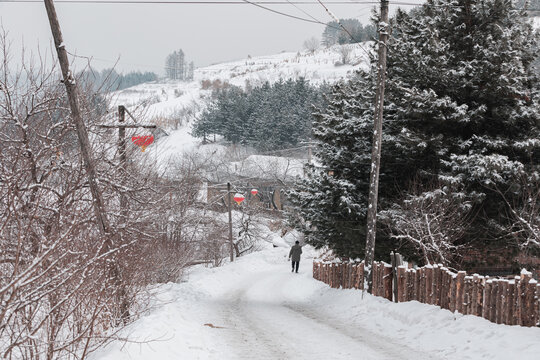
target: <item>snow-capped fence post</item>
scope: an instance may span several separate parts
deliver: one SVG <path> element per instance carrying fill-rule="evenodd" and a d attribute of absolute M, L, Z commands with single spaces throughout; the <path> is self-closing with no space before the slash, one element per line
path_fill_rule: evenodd
<path fill-rule="evenodd" d="M 350 289 L 354 289 L 355 279 L 355 274 L 354 270 L 355 264 L 356 263 L 352 262 L 349 265 L 349 287 Z"/>
<path fill-rule="evenodd" d="M 447 268 L 443 268 L 442 271 L 441 297 L 441 308 L 448 310 L 449 309 L 450 301 L 451 280 L 452 276 L 451 277 L 450 273 Z"/>
<path fill-rule="evenodd" d="M 434 280 L 433 278 L 434 284 L 434 295 L 433 304 L 439 306 L 441 305 L 441 283 L 442 271 L 440 266 L 439 265 L 435 265 L 434 270 Z"/>
<path fill-rule="evenodd" d="M 456 311 L 457 311 L 462 314 L 466 314 L 466 304 L 464 300 L 465 281 L 466 273 L 465 271 L 459 271 L 456 278 Z"/>
<path fill-rule="evenodd" d="M 373 296 L 377 296 L 378 290 L 378 269 L 377 262 L 374 261 L 372 264 L 371 271 L 371 280 L 372 278 L 371 285 L 371 293 Z"/>
<path fill-rule="evenodd" d="M 485 278 L 481 276 L 478 281 L 477 296 L 477 316 L 482 317 L 483 311 L 484 296 L 485 282 Z"/>
<path fill-rule="evenodd" d="M 445 290 L 446 298 L 446 304 L 445 309 L 446 309 L 450 310 L 452 306 L 453 307 L 455 311 L 455 278 L 456 274 L 447 270 L 446 281 L 445 288 L 446 286 L 446 292 Z M 454 302 L 453 306 L 452 304 L 452 299 Z"/>
<path fill-rule="evenodd" d="M 489 320 L 492 322 L 496 322 L 496 313 L 497 311 L 496 307 L 497 301 L 497 297 L 499 282 L 496 278 L 492 282 L 491 292 L 490 301 L 490 307 L 489 316 L 490 314 Z"/>
<path fill-rule="evenodd" d="M 425 303 L 429 304 L 433 304 L 433 268 L 430 264 L 426 267 L 425 286 Z"/>
<path fill-rule="evenodd" d="M 425 279 L 426 269 L 423 267 L 419 269 L 418 274 L 418 301 L 422 303 L 425 303 Z"/>
<path fill-rule="evenodd" d="M 535 298 L 536 304 L 534 307 L 535 314 L 534 314 L 536 326 L 540 326 L 540 284 L 536 284 L 536 296 Z"/>
<path fill-rule="evenodd" d="M 517 276 L 514 279 L 515 284 L 514 295 L 514 314 L 513 325 L 521 325 L 521 287 L 520 278 L 521 277 Z"/>
<path fill-rule="evenodd" d="M 472 312 L 472 279 L 474 279 L 470 276 L 465 276 L 464 278 L 463 293 L 463 297 L 462 314 L 467 315 L 471 314 Z"/>
<path fill-rule="evenodd" d="M 415 271 L 414 269 L 407 269 L 406 274 L 406 282 L 407 286 L 406 293 L 406 300 L 404 301 L 409 301 L 414 300 L 413 295 L 414 291 Z"/>
<path fill-rule="evenodd" d="M 503 316 L 502 316 L 504 311 L 505 301 L 504 301 L 507 282 L 506 280 L 502 280 L 498 282 L 497 296 L 496 299 L 496 316 L 495 320 L 497 324 L 501 324 Z"/>
<path fill-rule="evenodd" d="M 457 308 L 456 299 L 457 301 L 457 275 L 455 274 L 450 274 L 450 282 L 449 297 L 449 301 L 448 308 L 451 312 L 455 312 Z"/>
<path fill-rule="evenodd" d="M 490 310 L 491 292 L 493 280 L 489 279 L 485 282 L 483 302 L 483 308 L 482 317 L 488 320 L 490 319 Z"/>
<path fill-rule="evenodd" d="M 364 290 L 364 277 L 365 271 L 364 273 L 365 263 L 363 262 L 359 264 L 358 269 L 358 273 L 357 288 L 363 290 Z"/>
<path fill-rule="evenodd" d="M 534 301 L 534 294 L 533 289 L 531 285 L 532 275 L 528 272 L 522 271 L 520 283 L 521 290 L 520 294 L 521 302 L 521 325 L 526 326 L 532 326 L 535 324 L 531 321 L 533 309 L 532 305 Z M 532 285 L 536 285 L 534 280 Z"/>
<path fill-rule="evenodd" d="M 515 282 L 516 281 L 512 280 L 508 282 L 508 283 L 506 291 L 506 314 L 505 312 L 506 317 L 504 321 L 505 324 L 509 325 L 513 325 L 515 308 Z"/>
<path fill-rule="evenodd" d="M 393 293 L 392 285 L 393 283 L 393 271 L 392 266 L 388 264 L 384 264 L 384 297 L 390 301 L 392 301 Z"/>

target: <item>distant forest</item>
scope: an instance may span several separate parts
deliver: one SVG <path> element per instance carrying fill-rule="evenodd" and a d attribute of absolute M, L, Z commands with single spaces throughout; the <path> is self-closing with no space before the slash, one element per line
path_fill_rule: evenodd
<path fill-rule="evenodd" d="M 83 82 L 92 87 L 95 91 L 104 92 L 120 90 L 134 86 L 139 84 L 158 80 L 158 74 L 151 72 L 143 72 L 137 71 L 129 72 L 125 74 L 119 73 L 115 70 L 110 68 L 99 71 L 91 69 L 90 70 L 86 70 L 80 74 Z"/>
<path fill-rule="evenodd" d="M 316 106 L 321 106 L 324 101 L 323 93 L 327 86 L 319 87 L 312 86 L 304 79 L 281 81 L 274 84 L 267 83 L 260 87 L 249 88 L 245 91 L 238 87 L 231 86 L 220 89 L 214 92 L 214 100 L 207 110 L 201 116 L 195 124 L 193 130 L 193 135 L 207 141 L 212 135 L 219 135 L 231 143 L 247 145 L 263 151 L 282 149 L 295 146 L 302 141 L 307 141 L 311 139 L 312 114 Z"/>
<path fill-rule="evenodd" d="M 337 44 L 344 44 L 357 43 L 372 40 L 376 37 L 376 29 L 374 25 L 370 24 L 364 26 L 356 19 L 340 19 L 341 26 L 337 21 L 328 22 L 322 35 L 322 42 L 324 46 L 331 46 Z M 347 31 L 343 30 L 342 25 Z"/>

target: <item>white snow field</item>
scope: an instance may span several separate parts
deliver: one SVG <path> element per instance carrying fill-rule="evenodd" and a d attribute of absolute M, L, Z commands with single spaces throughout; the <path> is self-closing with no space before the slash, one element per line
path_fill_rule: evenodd
<path fill-rule="evenodd" d="M 287 259 L 288 248 L 274 248 L 251 254 L 223 267 L 210 269 L 202 267 L 193 268 L 183 283 L 169 283 L 154 289 L 154 307 L 149 313 L 128 327 L 121 335 L 130 337 L 131 342 L 115 341 L 92 356 L 92 360 L 247 359 L 332 359 L 358 359 L 362 360 L 405 359 L 417 360 L 428 359 L 494 359 L 538 360 L 540 355 L 540 328 L 527 328 L 493 324 L 481 318 L 457 314 L 432 306 L 415 302 L 395 304 L 356 290 L 332 289 L 312 278 L 312 259 L 305 255 L 300 264 L 300 274 L 291 273 Z M 304 253 L 313 253 L 305 248 Z"/>

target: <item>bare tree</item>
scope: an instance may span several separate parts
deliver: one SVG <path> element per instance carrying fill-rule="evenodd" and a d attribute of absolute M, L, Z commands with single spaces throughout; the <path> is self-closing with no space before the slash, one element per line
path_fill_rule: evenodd
<path fill-rule="evenodd" d="M 505 192 L 495 185 L 491 187 L 494 190 L 501 196 L 507 207 L 507 213 L 508 225 L 506 231 L 511 238 L 515 239 L 519 247 L 524 250 L 540 250 L 540 174 L 534 173 L 530 175 L 524 174 L 520 174 L 514 186 L 511 187 Z"/>
<path fill-rule="evenodd" d="M 350 46 L 348 45 L 341 45 L 338 49 L 337 51 L 340 56 L 340 60 L 339 65 L 345 65 L 350 63 L 352 50 Z"/>
<path fill-rule="evenodd" d="M 320 41 L 314 37 L 312 37 L 304 41 L 303 46 L 308 52 L 313 53 L 320 47 Z"/>
<path fill-rule="evenodd" d="M 116 133 L 100 129 L 96 124 L 110 120 L 107 111 L 107 100 L 79 82 L 81 112 L 87 123 L 97 164 L 98 179 L 110 220 L 115 242 L 104 252 L 105 240 L 99 233 L 73 126 L 59 72 L 38 56 L 37 61 L 23 57 L 16 69 L 12 69 L 8 42 L 4 33 L 0 38 L 1 63 L 0 68 L 0 141 L 3 146 L 0 156 L 0 301 L 0 357 L 8 359 L 82 359 L 107 340 L 128 321 L 135 317 L 136 301 L 147 283 L 176 279 L 191 256 L 188 234 L 171 229 L 171 223 L 185 224 L 188 213 L 185 209 L 192 205 L 197 192 L 197 174 L 184 168 L 174 178 L 164 178 L 147 158 L 131 150 L 127 156 L 132 160 L 122 168 L 119 164 Z M 121 193 L 127 200 L 125 205 L 119 201 Z M 172 220 L 169 214 L 181 214 Z M 113 268 L 110 263 L 120 264 Z"/>
<path fill-rule="evenodd" d="M 396 239 L 401 240 L 410 244 L 420 251 L 426 264 L 437 263 L 449 264 L 459 254 L 459 250 L 464 246 L 461 241 L 471 221 L 471 204 L 466 201 L 452 196 L 450 192 L 437 186 L 431 186 L 426 190 L 416 181 L 408 193 L 403 195 L 402 200 L 391 208 L 380 213 L 381 221 L 387 225 L 391 236 Z"/>

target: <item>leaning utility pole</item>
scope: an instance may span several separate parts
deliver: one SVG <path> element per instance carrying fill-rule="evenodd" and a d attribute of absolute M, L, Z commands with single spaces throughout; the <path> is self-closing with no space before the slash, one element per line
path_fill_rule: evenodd
<path fill-rule="evenodd" d="M 111 245 L 110 230 L 108 220 L 104 209 L 102 196 L 97 185 L 96 177 L 96 173 L 87 131 L 80 112 L 78 94 L 74 76 L 70 69 L 67 54 L 55 8 L 52 0 L 44 0 L 45 5 L 58 57 L 70 107 L 73 121 L 75 125 L 88 180 L 89 186 L 93 200 L 93 206 L 99 229 L 101 235 L 105 237 L 105 242 L 104 251 L 108 251 Z"/>
<path fill-rule="evenodd" d="M 229 233 L 230 253 L 230 261 L 233 262 L 234 260 L 234 248 L 233 244 L 232 227 L 232 212 L 231 191 L 231 186 L 230 181 L 227 185 L 228 208 L 229 226 Z"/>
<path fill-rule="evenodd" d="M 383 111 L 385 84 L 386 68 L 387 40 L 389 36 L 388 4 L 388 0 L 381 0 L 381 13 L 380 21 L 378 25 L 379 38 L 378 47 L 378 63 L 377 86 L 375 103 L 373 140 L 371 162 L 371 166 L 367 224 L 367 228 L 365 258 L 365 264 L 367 271 L 368 291 L 371 292 L 372 282 L 372 264 L 374 260 L 376 229 L 376 224 L 379 176 L 381 152 L 382 132 Z"/>

